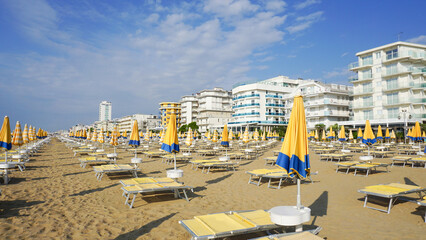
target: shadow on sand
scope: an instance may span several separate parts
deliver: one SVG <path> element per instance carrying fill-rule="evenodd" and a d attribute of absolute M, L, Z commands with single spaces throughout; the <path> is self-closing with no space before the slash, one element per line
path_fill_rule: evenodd
<path fill-rule="evenodd" d="M 15 200 L 11 201 L 0 201 L 0 218 L 5 218 L 19 216 L 27 216 L 25 215 L 20 215 L 19 212 L 20 210 L 31 207 L 31 206 L 39 204 L 44 203 L 44 201 L 29 201 L 31 202 L 24 200 Z"/>
<path fill-rule="evenodd" d="M 81 191 L 81 192 L 69 195 L 69 196 L 73 197 L 74 196 L 82 196 L 96 192 L 102 191 L 108 188 L 109 188 L 119 185 L 118 183 L 114 184 L 113 184 L 109 186 L 99 188 L 88 190 Z"/>

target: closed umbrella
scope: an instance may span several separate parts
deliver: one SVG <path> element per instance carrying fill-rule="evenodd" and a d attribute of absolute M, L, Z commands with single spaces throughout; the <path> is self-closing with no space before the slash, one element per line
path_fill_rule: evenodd
<path fill-rule="evenodd" d="M 24 144 L 23 142 L 23 138 L 21 128 L 20 122 L 18 121 L 17 121 L 14 132 L 13 137 L 12 144 L 19 147 L 18 148 L 18 149 Z"/>
<path fill-rule="evenodd" d="M 12 142 L 10 126 L 9 119 L 6 115 L 4 118 L 4 119 L 1 130 L 0 131 L 0 148 L 2 148 L 6 149 L 5 156 L 5 160 L 7 163 L 7 151 L 11 149 L 12 147 Z"/>
<path fill-rule="evenodd" d="M 136 149 L 139 145 L 140 147 L 140 140 L 139 135 L 138 124 L 137 120 L 134 120 L 134 122 L 130 138 L 129 143 L 129 145 L 133 146 L 135 149 L 135 158 L 137 158 L 137 151 Z"/>
<path fill-rule="evenodd" d="M 161 142 L 162 143 L 164 141 L 165 137 L 165 130 L 163 129 L 161 133 L 160 143 Z"/>
<path fill-rule="evenodd" d="M 191 146 L 192 144 L 193 139 L 192 134 L 192 130 L 193 129 L 189 128 L 185 142 L 185 143 L 187 146 Z"/>
<path fill-rule="evenodd" d="M 218 134 L 217 130 L 215 130 L 213 135 L 212 142 L 216 143 L 218 140 Z"/>
<path fill-rule="evenodd" d="M 177 130 L 176 121 L 176 116 L 175 114 L 171 114 L 169 123 L 167 127 L 165 138 L 161 147 L 161 149 L 174 154 L 174 169 L 176 172 L 176 155 L 179 151 L 179 146 Z"/>
<path fill-rule="evenodd" d="M 357 139 L 363 139 L 363 133 L 361 128 L 359 128 L 358 131 L 357 135 Z"/>
<path fill-rule="evenodd" d="M 144 138 L 145 141 L 149 142 L 150 138 L 149 137 L 149 129 L 147 128 Z"/>
<path fill-rule="evenodd" d="M 118 144 L 118 134 L 119 136 L 117 125 L 115 125 L 112 133 L 110 144 L 114 146 L 114 154 L 116 154 L 116 147 Z"/>
<path fill-rule="evenodd" d="M 383 139 L 383 135 L 381 125 L 378 126 L 377 136 L 376 134 L 376 139 L 382 141 Z"/>
<path fill-rule="evenodd" d="M 310 174 L 310 165 L 307 135 L 307 128 L 302 95 L 294 97 L 294 102 L 291 113 L 290 118 L 284 140 L 279 154 L 277 158 L 276 165 L 285 169 L 290 177 L 297 177 L 297 209 L 301 209 L 300 184 L 300 179 L 306 179 Z"/>
<path fill-rule="evenodd" d="M 389 128 L 386 128 L 385 135 L 385 139 L 389 139 L 388 140 L 389 143 L 390 135 Z"/>
<path fill-rule="evenodd" d="M 97 140 L 97 131 L 95 128 L 94 131 L 92 135 L 91 141 L 94 142 L 98 141 Z"/>
<path fill-rule="evenodd" d="M 352 130 L 350 130 L 348 139 L 351 140 L 355 139 L 353 137 L 353 135 Z"/>
<path fill-rule="evenodd" d="M 338 140 L 344 142 L 342 141 L 346 141 L 345 130 L 344 126 L 342 125 L 338 135 Z"/>
<path fill-rule="evenodd" d="M 22 138 L 23 136 L 23 143 L 25 144 L 29 143 L 29 132 L 27 124 L 25 124 L 23 134 Z"/>
<path fill-rule="evenodd" d="M 318 142 L 319 137 L 317 128 L 315 131 L 315 135 L 314 137 Z"/>
<path fill-rule="evenodd" d="M 392 140 L 393 139 L 396 139 L 396 135 L 393 129 L 390 136 Z"/>
<path fill-rule="evenodd" d="M 322 140 L 325 141 L 326 140 L 326 136 L 325 131 L 323 128 L 322 135 Z"/>
<path fill-rule="evenodd" d="M 105 139 L 103 130 L 101 129 L 97 137 L 97 141 L 102 144 L 102 148 L 103 150 L 104 146 Z"/>
<path fill-rule="evenodd" d="M 366 120 L 366 122 L 363 139 L 362 142 L 367 145 L 368 149 L 368 155 L 370 155 L 370 154 L 369 150 L 371 145 L 375 144 L 377 140 L 376 139 L 374 134 L 371 128 L 371 126 L 369 120 Z"/>
<path fill-rule="evenodd" d="M 262 141 L 266 141 L 266 131 L 263 131 L 262 136 Z"/>

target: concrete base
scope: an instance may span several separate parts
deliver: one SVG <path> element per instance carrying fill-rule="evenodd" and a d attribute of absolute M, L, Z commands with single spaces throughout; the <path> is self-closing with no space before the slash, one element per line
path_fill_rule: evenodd
<path fill-rule="evenodd" d="M 358 158 L 362 161 L 369 161 L 373 160 L 373 156 L 369 155 L 371 156 L 366 155 L 368 156 L 361 156 Z"/>
<path fill-rule="evenodd" d="M 183 170 L 178 169 L 174 170 L 175 169 L 171 170 L 168 170 L 167 173 L 167 177 L 170 178 L 175 179 L 183 177 Z"/>
<path fill-rule="evenodd" d="M 137 164 L 142 163 L 142 158 L 132 158 L 131 161 L 131 163 Z"/>
<path fill-rule="evenodd" d="M 311 213 L 311 209 L 303 206 L 298 210 L 296 206 L 278 206 L 269 210 L 270 215 L 271 219 L 272 222 L 278 225 L 285 226 L 296 226 L 306 222 L 310 221 Z"/>
<path fill-rule="evenodd" d="M 230 157 L 228 156 L 223 156 L 218 158 L 220 159 L 218 160 L 223 161 L 229 161 L 230 159 Z"/>

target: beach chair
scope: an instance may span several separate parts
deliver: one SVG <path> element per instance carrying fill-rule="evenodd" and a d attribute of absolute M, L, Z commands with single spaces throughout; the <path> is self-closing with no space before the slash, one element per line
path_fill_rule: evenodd
<path fill-rule="evenodd" d="M 175 158 L 173 154 L 162 155 L 162 162 L 166 163 L 167 164 L 173 163 L 173 162 Z M 180 161 L 187 162 L 191 159 L 192 159 L 192 157 L 188 155 L 178 154 L 180 155 L 176 155 L 176 161 Z"/>
<path fill-rule="evenodd" d="M 191 169 L 197 170 L 199 166 L 203 163 L 211 163 L 222 162 L 216 159 L 203 159 L 201 160 L 190 160 L 189 163 L 193 164 L 191 165 Z"/>
<path fill-rule="evenodd" d="M 175 182 L 173 179 L 165 177 L 163 178 L 146 177 L 142 177 L 140 178 L 136 178 L 120 180 L 119 182 L 124 186 L 131 186 L 135 185 L 144 184 L 151 183 L 149 184 L 156 183 L 166 183 Z"/>
<path fill-rule="evenodd" d="M 202 167 L 202 172 L 203 174 L 206 169 L 208 170 L 204 173 L 208 174 L 209 173 L 211 169 L 216 168 L 220 169 L 224 169 L 228 170 L 233 169 L 234 172 L 235 170 L 235 169 L 239 164 L 238 162 L 224 161 L 218 161 L 216 162 L 208 162 L 200 163 L 199 166 Z"/>
<path fill-rule="evenodd" d="M 322 227 L 317 227 L 317 228 L 300 232 L 293 232 L 287 233 L 275 234 L 257 238 L 249 239 L 250 240 L 319 240 L 324 239 L 316 235 L 322 230 Z"/>
<path fill-rule="evenodd" d="M 364 193 L 365 195 L 364 203 L 364 207 L 370 208 L 376 210 L 385 212 L 390 213 L 392 206 L 400 197 L 408 194 L 417 193 L 421 199 L 423 194 L 425 193 L 426 189 L 418 186 L 404 184 L 396 183 L 391 183 L 389 184 L 384 184 L 368 186 L 363 189 L 358 190 L 359 193 Z M 385 210 L 368 206 L 367 207 L 368 198 L 370 196 L 378 197 L 380 198 L 389 199 L 388 208 Z"/>
<path fill-rule="evenodd" d="M 79 158 L 81 168 L 85 168 L 87 164 L 107 163 L 115 162 L 114 159 L 107 158 L 92 157 L 88 157 L 84 158 Z"/>
<path fill-rule="evenodd" d="M 148 152 L 144 152 L 145 155 L 151 159 L 151 158 L 156 157 L 160 157 L 167 154 L 169 152 L 163 151 L 152 151 Z"/>
<path fill-rule="evenodd" d="M 403 163 L 402 167 L 403 166 L 404 168 L 406 164 L 409 160 L 411 160 L 412 157 L 406 156 L 394 156 L 392 159 L 392 163 L 391 167 L 395 166 L 399 166 L 394 164 L 397 163 Z"/>
<path fill-rule="evenodd" d="M 345 170 L 346 168 L 346 174 L 348 174 L 351 167 L 357 165 L 355 164 L 359 164 L 359 162 L 355 161 L 350 161 L 348 162 L 336 163 L 337 168 L 336 169 L 336 173 L 340 172 L 338 171 L 343 169 Z"/>
<path fill-rule="evenodd" d="M 376 171 L 378 167 L 386 168 L 386 172 L 390 172 L 388 170 L 388 164 L 382 163 L 373 163 L 369 162 L 371 163 L 361 163 L 350 166 L 350 168 L 355 170 L 354 172 L 354 176 L 356 176 L 358 171 L 365 171 L 366 173 L 365 177 L 367 177 L 369 175 L 370 171 Z"/>
<path fill-rule="evenodd" d="M 265 166 L 266 165 L 270 164 L 271 166 L 275 165 L 277 158 L 278 157 L 268 157 L 264 158 L 265 162 Z"/>
<path fill-rule="evenodd" d="M 191 190 L 193 193 L 193 188 L 189 186 L 185 186 L 184 184 L 173 181 L 171 182 L 146 183 L 133 185 L 124 186 L 121 188 L 123 191 L 123 195 L 126 199 L 124 204 L 132 208 L 137 194 L 150 193 L 160 192 L 167 191 L 173 191 L 175 198 L 181 197 L 179 190 L 182 191 L 186 200 L 189 201 L 187 195 L 186 190 Z M 130 195 L 134 195 L 132 200 L 129 204 Z"/>
<path fill-rule="evenodd" d="M 96 178 L 100 181 L 102 178 L 104 174 L 111 173 L 130 172 L 135 177 L 137 177 L 137 171 L 141 170 L 130 165 L 128 164 L 110 164 L 112 165 L 108 165 L 94 166 L 93 169 L 94 169 Z"/>
<path fill-rule="evenodd" d="M 409 160 L 407 161 L 410 162 L 412 165 L 413 168 L 415 164 L 417 164 L 422 165 L 422 163 L 425 169 L 426 167 L 426 157 L 415 157 L 417 158 L 412 158 Z"/>
<path fill-rule="evenodd" d="M 283 174 L 287 175 L 287 173 L 284 169 L 278 168 L 274 168 L 276 169 L 257 169 L 249 171 L 246 171 L 246 173 L 250 175 L 250 177 L 248 183 L 249 184 L 253 184 L 259 186 L 262 179 L 265 175 L 275 173 Z M 253 181 L 254 177 L 255 178 L 258 177 L 257 182 Z"/>
<path fill-rule="evenodd" d="M 221 238 L 269 230 L 281 228 L 282 227 L 275 224 L 271 221 L 268 211 L 263 210 L 257 210 L 253 211 L 235 211 L 197 216 L 192 219 L 178 221 L 191 235 L 193 239 L 212 239 Z"/>
<path fill-rule="evenodd" d="M 425 206 L 426 208 L 426 199 L 421 200 L 423 201 L 418 201 L 417 204 L 421 206 Z M 426 212 L 425 210 L 424 222 L 426 223 Z"/>

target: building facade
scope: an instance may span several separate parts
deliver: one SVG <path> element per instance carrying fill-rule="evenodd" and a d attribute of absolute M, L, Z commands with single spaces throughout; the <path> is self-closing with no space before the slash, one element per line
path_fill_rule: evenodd
<path fill-rule="evenodd" d="M 112 103 L 107 101 L 102 101 L 99 106 L 99 121 L 108 121 L 112 119 Z"/>
<path fill-rule="evenodd" d="M 314 129 L 316 124 L 323 124 L 328 127 L 342 121 L 349 121 L 352 114 L 351 102 L 353 87 L 344 85 L 332 84 L 325 84 L 318 81 L 310 81 L 306 80 L 298 85 L 291 94 L 287 94 L 283 97 L 284 111 L 285 115 L 284 116 L 285 121 L 288 122 L 293 104 L 293 100 L 294 96 L 299 94 L 303 96 L 305 110 L 306 122 L 308 130 Z"/>
<path fill-rule="evenodd" d="M 406 120 L 414 123 L 415 121 L 424 122 L 426 119 L 426 113 L 425 108 L 426 100 L 425 96 L 426 84 L 425 80 L 426 74 L 426 45 L 408 43 L 406 42 L 397 42 L 389 44 L 357 53 L 358 61 L 349 65 L 349 69 L 356 74 L 349 79 L 354 88 L 353 101 L 354 120 L 348 123 L 355 126 L 364 124 L 367 119 L 373 124 L 392 125 L 401 125 Z M 406 116 L 412 116 L 407 119 Z"/>
<path fill-rule="evenodd" d="M 181 104 L 177 102 L 161 102 L 160 105 L 159 112 L 160 110 L 161 122 L 161 127 L 166 128 L 170 118 L 171 114 L 176 114 L 176 119 L 177 127 L 180 127 L 181 125 Z"/>
<path fill-rule="evenodd" d="M 239 130 L 247 126 L 262 127 L 260 128 L 268 127 L 283 126 L 287 124 L 284 99 L 286 94 L 292 93 L 297 86 L 305 80 L 296 79 L 298 80 L 290 79 L 285 76 L 279 76 L 274 78 L 269 79 L 253 83 L 244 83 L 235 85 L 232 90 L 233 100 L 233 113 L 231 122 L 228 125 L 235 130 Z"/>
<path fill-rule="evenodd" d="M 148 129 L 152 130 L 160 125 L 160 118 L 157 117 L 159 116 L 147 114 L 132 114 L 134 115 L 125 116 L 121 118 L 117 119 L 116 124 L 117 122 L 118 129 L 120 133 L 127 132 L 131 132 L 133 128 L 134 121 L 135 119 L 138 123 L 138 127 L 139 131 L 144 131 L 144 132 Z"/>
<path fill-rule="evenodd" d="M 182 124 L 188 124 L 192 122 L 197 122 L 198 116 L 198 100 L 195 95 L 187 95 L 182 97 L 180 101 L 181 107 L 181 120 Z"/>

